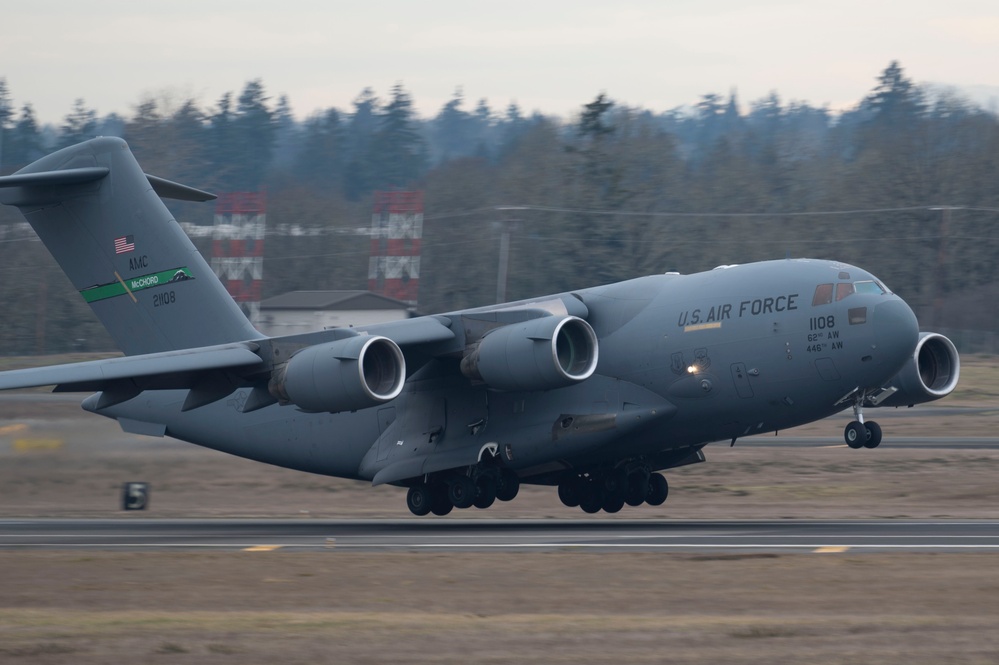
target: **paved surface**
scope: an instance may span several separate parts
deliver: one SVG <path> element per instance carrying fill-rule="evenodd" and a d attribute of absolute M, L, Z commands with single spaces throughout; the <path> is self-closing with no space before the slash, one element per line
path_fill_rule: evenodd
<path fill-rule="evenodd" d="M 902 521 L 890 520 L 834 521 L 817 520 L 767 521 L 531 520 L 462 521 L 453 519 L 344 521 L 271 520 L 156 520 L 124 518 L 116 520 L 0 520 L 0 549 L 13 550 L 85 549 L 146 551 L 191 550 L 249 551 L 350 549 L 375 551 L 460 550 L 545 550 L 730 552 L 747 551 L 809 551 L 822 552 L 911 550 L 922 551 L 999 551 L 999 521 Z"/>

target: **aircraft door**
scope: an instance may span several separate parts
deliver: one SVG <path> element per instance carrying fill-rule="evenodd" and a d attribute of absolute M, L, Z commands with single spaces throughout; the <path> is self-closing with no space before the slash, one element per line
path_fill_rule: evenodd
<path fill-rule="evenodd" d="M 731 371 L 733 379 L 738 395 L 742 398 L 752 398 L 754 394 L 746 367 L 744 363 L 735 363 L 731 365 Z"/>

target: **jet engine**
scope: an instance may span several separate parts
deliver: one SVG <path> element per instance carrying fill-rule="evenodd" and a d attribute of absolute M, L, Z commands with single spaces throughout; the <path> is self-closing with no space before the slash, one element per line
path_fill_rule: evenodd
<path fill-rule="evenodd" d="M 878 406 L 909 406 L 942 398 L 952 392 L 958 383 L 960 368 L 959 355 L 953 343 L 945 336 L 935 333 L 920 333 L 913 356 L 898 374 L 885 385 L 886 389 L 895 391 L 882 401 L 878 401 Z"/>
<path fill-rule="evenodd" d="M 356 336 L 336 341 L 307 347 L 294 354 L 283 367 L 275 370 L 268 387 L 271 394 L 283 404 L 291 403 L 308 412 L 337 412 L 357 410 L 377 405 L 393 399 L 401 393 L 406 377 L 405 359 L 399 347 L 390 339 L 378 336 Z"/>
<path fill-rule="evenodd" d="M 461 372 L 469 378 L 485 383 L 491 388 L 507 391 L 537 391 L 559 388 L 587 379 L 596 369 L 598 357 L 598 341 L 595 333 L 587 322 L 575 316 L 547 316 L 520 323 L 510 324 L 489 331 L 461 361 Z"/>

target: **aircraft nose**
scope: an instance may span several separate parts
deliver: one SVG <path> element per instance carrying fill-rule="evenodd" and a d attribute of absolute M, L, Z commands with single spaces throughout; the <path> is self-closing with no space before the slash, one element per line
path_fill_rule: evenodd
<path fill-rule="evenodd" d="M 914 352 L 919 336 L 919 328 L 917 319 L 909 306 L 901 299 L 895 298 L 889 301 L 878 304 L 873 311 L 873 325 L 875 330 L 876 348 L 878 349 L 881 362 L 900 365 L 906 361 Z"/>

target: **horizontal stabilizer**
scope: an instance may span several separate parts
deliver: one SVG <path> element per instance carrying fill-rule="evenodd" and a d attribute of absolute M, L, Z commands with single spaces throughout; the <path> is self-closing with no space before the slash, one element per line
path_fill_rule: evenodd
<path fill-rule="evenodd" d="M 107 167 L 85 167 L 70 169 L 33 173 L 17 174 L 0 177 L 0 187 L 25 187 L 79 184 L 95 181 L 105 177 L 111 170 Z"/>
<path fill-rule="evenodd" d="M 64 188 L 85 185 L 105 178 L 111 170 L 107 167 L 98 166 L 67 169 L 34 173 L 21 173 L 0 177 L 0 203 L 14 206 L 43 205 L 57 202 L 65 198 Z"/>
<path fill-rule="evenodd" d="M 107 176 L 110 171 L 109 167 L 84 167 L 60 170 L 18 174 L 0 177 L 0 188 L 27 188 L 34 189 L 85 184 L 99 180 Z M 214 194 L 155 176 L 145 174 L 150 185 L 158 196 L 171 199 L 196 202 L 204 202 L 218 198 Z M 50 198 L 43 192 L 33 191 L 0 195 L 3 203 L 11 205 L 22 205 L 27 202 L 35 202 L 40 198 Z"/>
<path fill-rule="evenodd" d="M 121 381 L 130 381 L 139 389 L 157 389 L 190 388 L 200 383 L 202 373 L 212 371 L 246 369 L 262 364 L 262 359 L 254 351 L 256 345 L 252 343 L 230 344 L 77 363 L 0 372 L 0 390 L 56 385 L 59 392 L 72 392 L 120 389 Z"/>
<path fill-rule="evenodd" d="M 211 193 L 178 183 L 147 174 L 146 177 L 156 194 L 162 198 L 167 198 L 176 200 L 198 202 L 204 202 L 216 199 L 218 197 Z"/>

